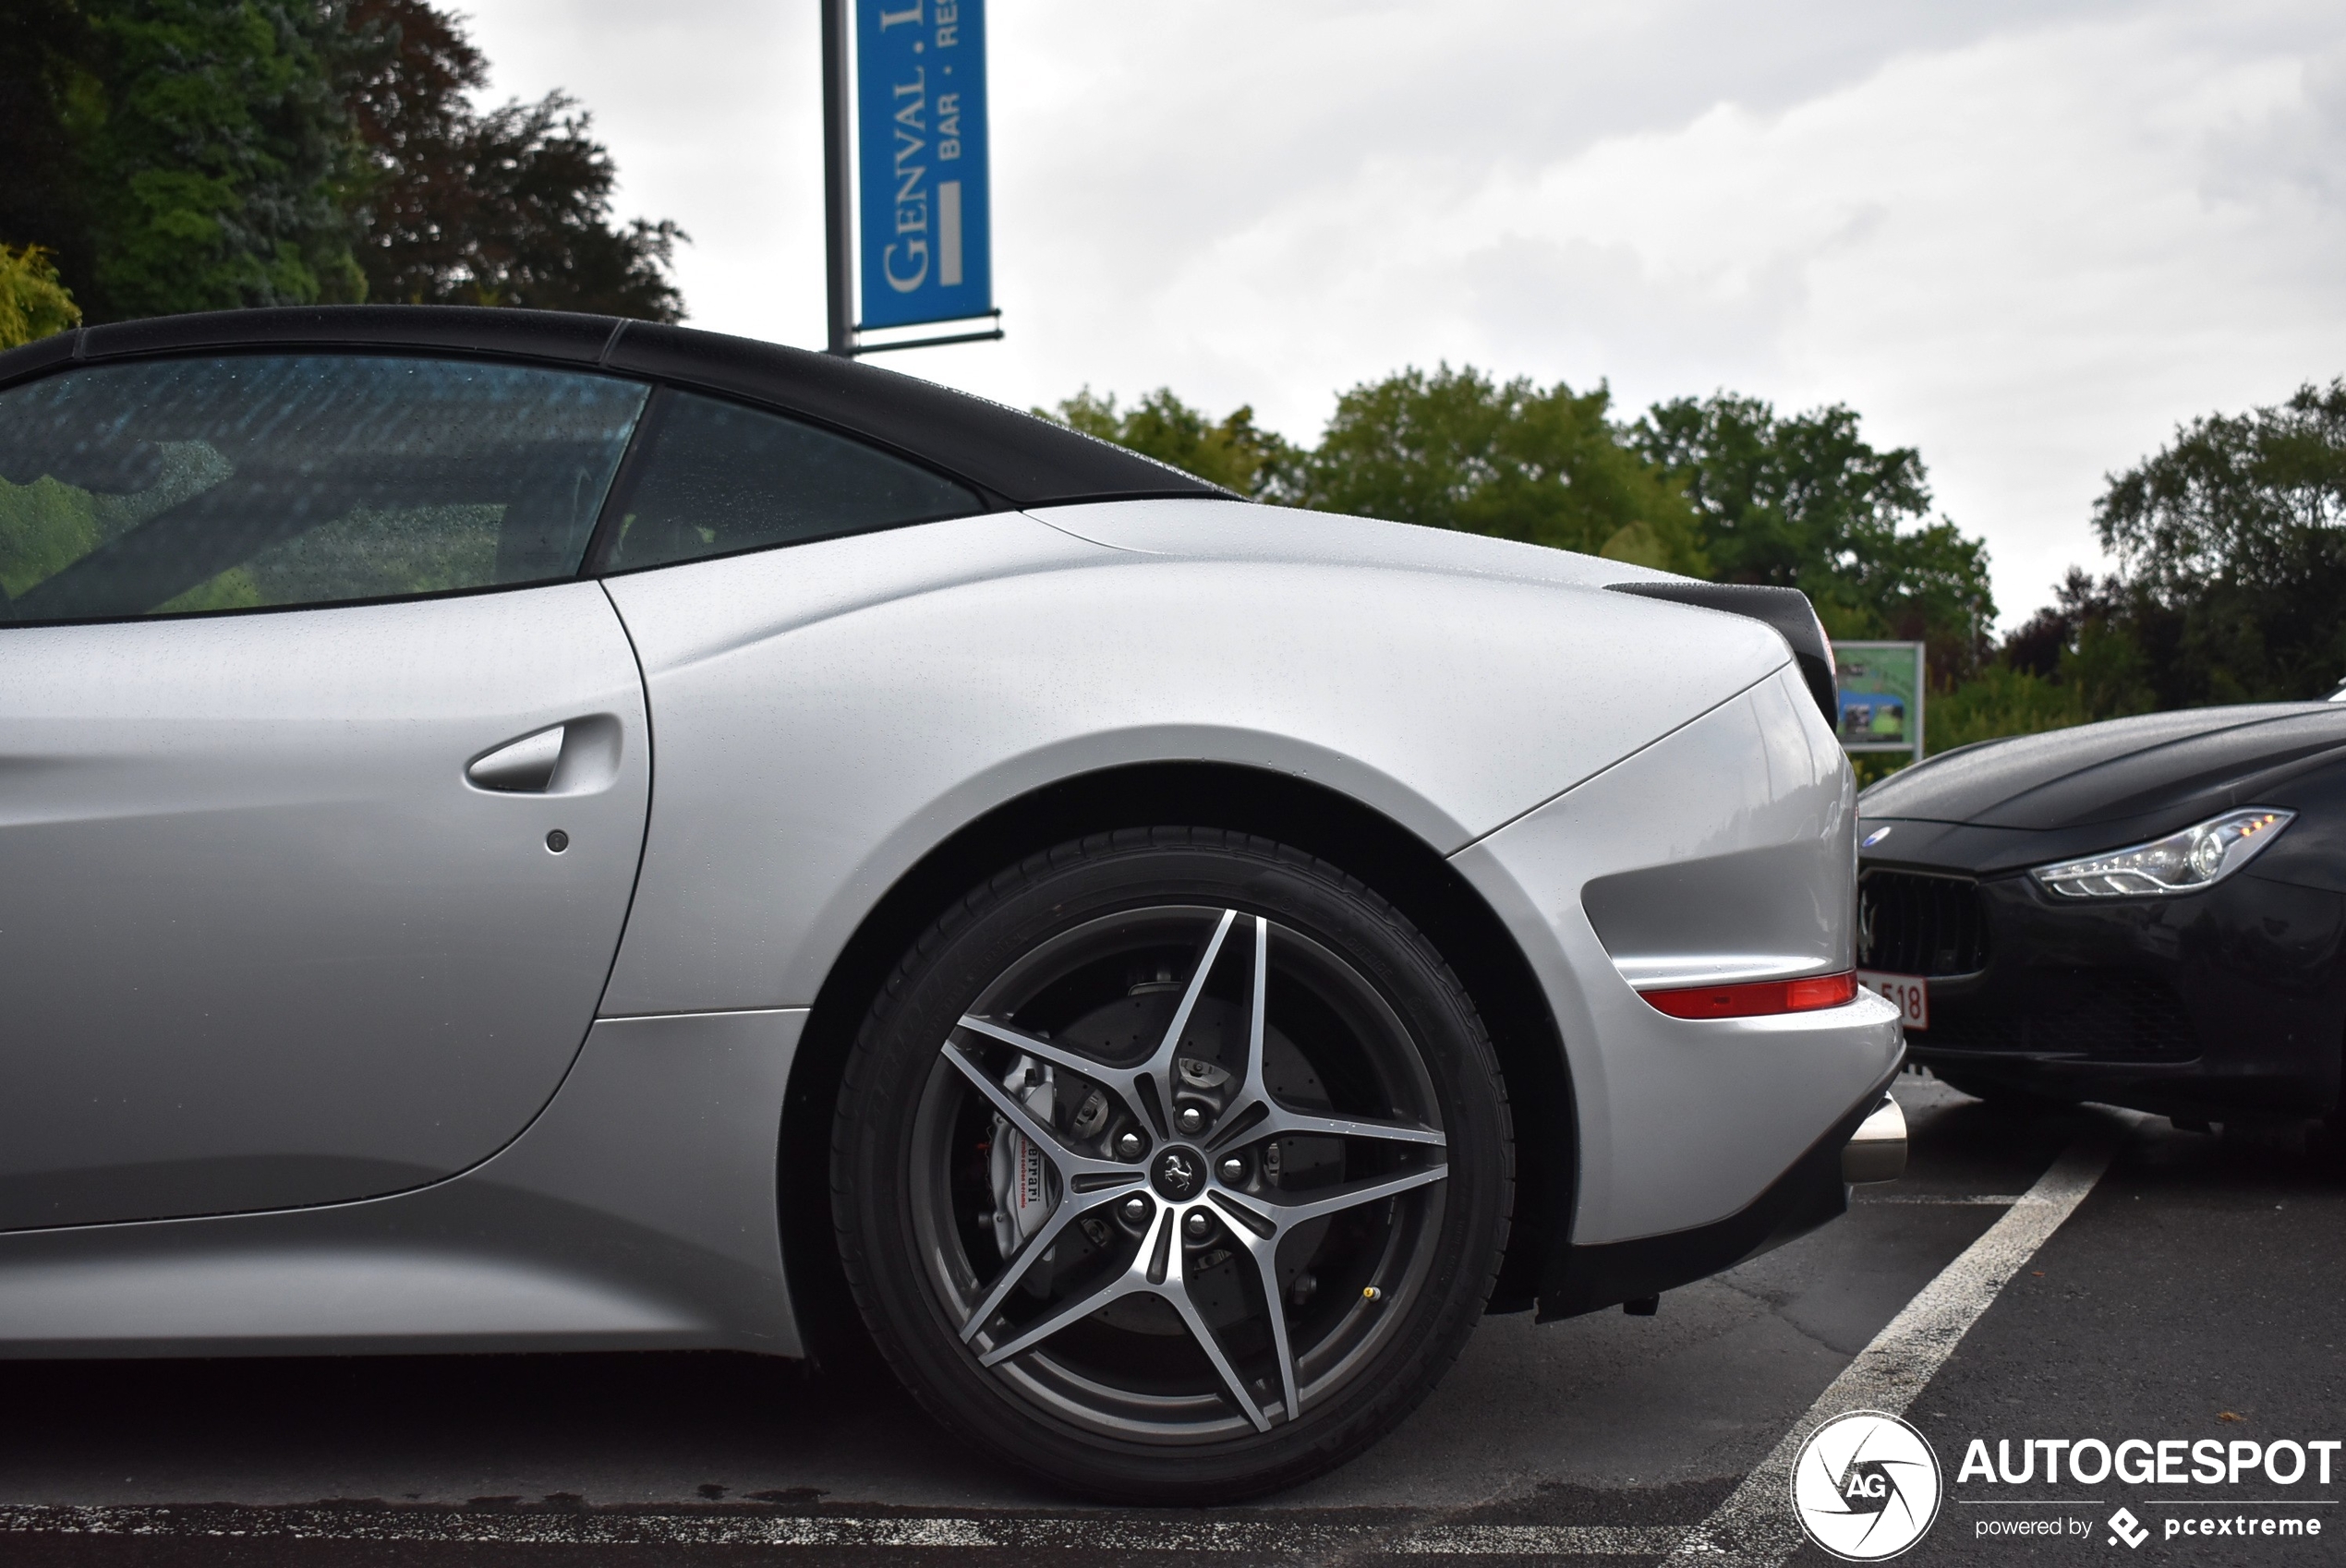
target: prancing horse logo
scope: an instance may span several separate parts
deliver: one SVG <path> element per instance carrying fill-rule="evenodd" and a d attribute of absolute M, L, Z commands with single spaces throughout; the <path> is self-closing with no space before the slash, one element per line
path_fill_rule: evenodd
<path fill-rule="evenodd" d="M 1166 1149 L 1157 1161 L 1155 1173 L 1156 1187 L 1165 1197 L 1174 1200 L 1185 1199 L 1191 1195 L 1197 1184 L 1200 1168 L 1195 1155 L 1185 1148 Z"/>

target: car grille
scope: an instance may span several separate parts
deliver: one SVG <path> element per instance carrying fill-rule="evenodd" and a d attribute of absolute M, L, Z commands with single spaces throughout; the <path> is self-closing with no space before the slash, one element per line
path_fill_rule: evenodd
<path fill-rule="evenodd" d="M 1864 968 L 1908 975 L 1948 976 L 1976 973 L 1986 967 L 1989 953 L 1987 923 L 1975 884 L 1969 880 L 1884 871 L 1865 872 L 1859 884 L 1859 962 Z"/>
<path fill-rule="evenodd" d="M 2131 970 L 2087 969 L 2030 972 L 2027 1006 L 2015 1008 L 2007 1004 L 1976 1010 L 1956 1000 L 1933 1004 L 1929 1029 L 1909 1036 L 1912 1044 L 1929 1049 L 2062 1054 L 2105 1061 L 2150 1062 L 2190 1060 L 2200 1054 L 2196 1035 L 2178 995 L 2161 980 Z"/>

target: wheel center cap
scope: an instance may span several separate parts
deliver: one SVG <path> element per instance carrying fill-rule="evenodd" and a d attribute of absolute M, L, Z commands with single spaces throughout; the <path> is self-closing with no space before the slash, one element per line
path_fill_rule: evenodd
<path fill-rule="evenodd" d="M 1188 1147 L 1176 1145 L 1162 1150 L 1151 1164 L 1151 1182 L 1155 1190 L 1167 1200 L 1181 1201 L 1194 1197 L 1203 1185 L 1206 1170 L 1205 1161 L 1198 1152 Z"/>

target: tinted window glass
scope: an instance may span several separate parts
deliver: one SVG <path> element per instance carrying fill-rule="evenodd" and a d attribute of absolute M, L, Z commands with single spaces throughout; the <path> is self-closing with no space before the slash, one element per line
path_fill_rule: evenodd
<path fill-rule="evenodd" d="M 667 392 L 646 434 L 648 445 L 639 479 L 624 501 L 621 531 L 611 560 L 612 570 L 625 570 L 973 513 L 983 510 L 979 498 L 966 488 L 853 440 L 771 414 L 692 394 Z"/>
<path fill-rule="evenodd" d="M 25 621 L 104 618 L 357 600 L 543 581 L 574 573 L 647 390 L 637 382 L 515 366 L 375 356 L 313 355 L 156 361 L 74 370 L 0 393 L 0 618 Z"/>

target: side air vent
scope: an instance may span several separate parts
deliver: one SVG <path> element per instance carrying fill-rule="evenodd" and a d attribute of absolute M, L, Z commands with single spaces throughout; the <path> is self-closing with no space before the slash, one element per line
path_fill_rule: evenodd
<path fill-rule="evenodd" d="M 1829 725 L 1837 726 L 1840 718 L 1833 654 L 1820 621 L 1807 596 L 1796 588 L 1752 585 L 1707 583 L 1692 580 L 1665 580 L 1608 584 L 1613 591 L 1741 615 L 1763 622 L 1782 634 L 1796 657 L 1800 673 Z"/>

